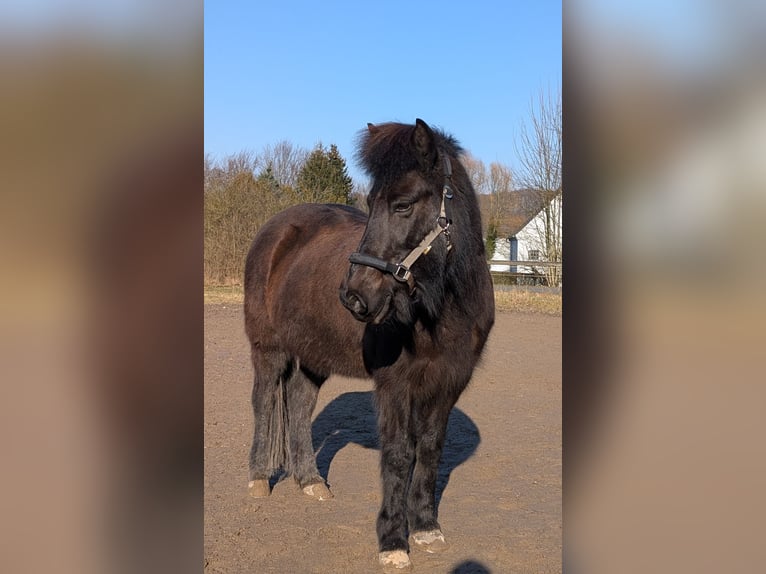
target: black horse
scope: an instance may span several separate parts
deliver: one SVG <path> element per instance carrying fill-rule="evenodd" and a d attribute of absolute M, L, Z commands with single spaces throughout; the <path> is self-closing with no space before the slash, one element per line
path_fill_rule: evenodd
<path fill-rule="evenodd" d="M 311 433 L 311 418 L 320 385 L 332 374 L 374 378 L 380 440 L 383 502 L 376 522 L 381 563 L 399 568 L 409 566 L 408 542 L 434 553 L 446 544 L 437 520 L 435 494 L 437 472 L 450 411 L 467 385 L 494 322 L 493 288 L 486 262 L 477 197 L 458 156 L 463 151 L 455 139 L 417 120 L 415 125 L 392 123 L 369 126 L 359 139 L 358 158 L 374 182 L 368 196 L 369 215 L 347 206 L 303 204 L 276 215 L 259 230 L 247 257 L 245 275 L 245 322 L 255 374 L 252 396 L 255 424 L 250 460 L 250 494 L 263 497 L 270 493 L 269 479 L 280 467 L 293 476 L 305 493 L 323 500 L 332 496 L 317 468 Z"/>

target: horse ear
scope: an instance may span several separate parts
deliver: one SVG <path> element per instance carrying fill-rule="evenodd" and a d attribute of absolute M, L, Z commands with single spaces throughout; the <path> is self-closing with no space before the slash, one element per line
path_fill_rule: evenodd
<path fill-rule="evenodd" d="M 374 134 L 378 132 L 379 130 L 379 128 L 372 123 L 367 123 L 367 127 L 370 134 Z"/>
<path fill-rule="evenodd" d="M 430 127 L 422 120 L 418 117 L 412 137 L 412 144 L 421 167 L 426 170 L 430 170 L 436 164 L 437 153 L 435 141 L 435 137 Z"/>

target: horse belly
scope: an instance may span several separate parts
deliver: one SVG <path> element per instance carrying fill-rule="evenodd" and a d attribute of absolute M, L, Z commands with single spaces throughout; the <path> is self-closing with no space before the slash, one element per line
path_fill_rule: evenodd
<path fill-rule="evenodd" d="M 326 377 L 335 374 L 358 378 L 366 378 L 370 376 L 364 368 L 361 347 L 361 336 L 357 339 L 352 333 L 339 331 L 325 324 L 308 321 L 302 321 L 282 337 L 285 349 L 292 356 L 298 359 L 300 364 L 312 372 Z"/>

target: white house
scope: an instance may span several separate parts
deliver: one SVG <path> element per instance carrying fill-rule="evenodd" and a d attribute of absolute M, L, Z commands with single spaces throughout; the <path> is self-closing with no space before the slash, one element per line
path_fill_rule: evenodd
<path fill-rule="evenodd" d="M 495 243 L 495 251 L 491 260 L 496 261 L 546 261 L 545 236 L 546 221 L 543 210 L 544 204 L 539 193 L 532 190 L 516 190 L 508 194 L 501 209 L 498 227 L 498 236 Z M 513 266 L 497 263 L 490 266 L 491 271 L 538 275 L 545 270 L 528 266 Z M 561 237 L 561 198 L 559 195 L 551 204 L 559 241 Z M 481 201 L 488 206 L 490 199 L 485 199 Z M 489 217 L 485 210 L 484 217 Z"/>

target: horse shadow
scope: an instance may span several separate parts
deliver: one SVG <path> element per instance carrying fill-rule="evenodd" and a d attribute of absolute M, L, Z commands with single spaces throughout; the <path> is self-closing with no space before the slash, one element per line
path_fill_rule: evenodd
<path fill-rule="evenodd" d="M 450 571 L 449 574 L 491 574 L 491 571 L 482 563 L 472 560 L 468 560 L 459 564 Z"/>
<path fill-rule="evenodd" d="M 377 414 L 372 391 L 344 393 L 333 400 L 318 414 L 312 425 L 313 448 L 316 454 L 317 466 L 322 477 L 327 481 L 330 466 L 336 454 L 350 442 L 368 448 L 380 449 L 377 427 Z M 438 468 L 435 495 L 437 509 L 453 470 L 473 455 L 480 442 L 480 432 L 473 422 L 460 408 L 454 407 L 449 416 L 443 452 Z"/>

